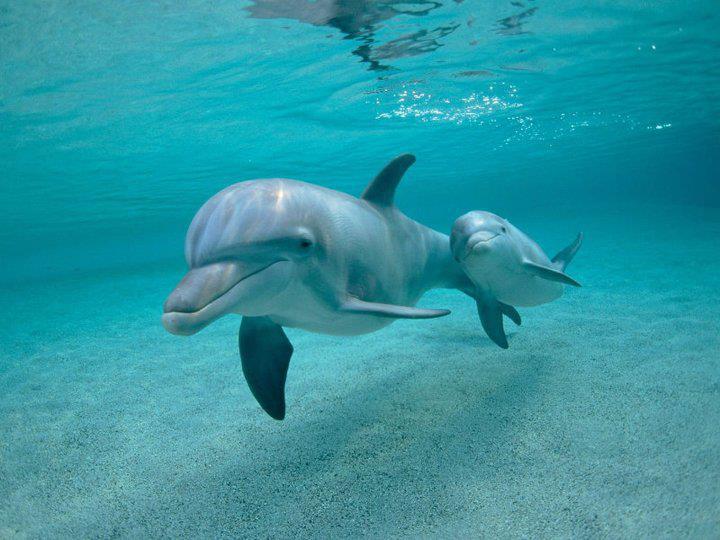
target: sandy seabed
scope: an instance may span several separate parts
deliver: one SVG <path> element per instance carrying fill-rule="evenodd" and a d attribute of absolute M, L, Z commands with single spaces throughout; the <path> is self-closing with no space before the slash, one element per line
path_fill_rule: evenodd
<path fill-rule="evenodd" d="M 288 417 L 275 423 L 258 408 L 242 378 L 237 351 L 237 318 L 227 317 L 190 339 L 167 335 L 158 321 L 163 300 L 183 272 L 179 265 L 98 273 L 4 287 L 0 357 L 0 537 L 185 537 L 408 536 L 717 537 L 720 533 L 720 213 L 706 209 L 655 207 L 638 212 L 623 211 L 516 221 L 552 252 L 570 241 L 582 222 L 587 241 L 568 271 L 585 285 L 550 305 L 521 310 L 525 321 L 519 329 L 509 323 L 511 349 L 500 350 L 482 333 L 472 300 L 455 291 L 432 291 L 420 305 L 453 309 L 450 317 L 427 321 L 400 321 L 378 333 L 354 338 L 336 338 L 288 330 L 295 347 L 287 383 Z"/>

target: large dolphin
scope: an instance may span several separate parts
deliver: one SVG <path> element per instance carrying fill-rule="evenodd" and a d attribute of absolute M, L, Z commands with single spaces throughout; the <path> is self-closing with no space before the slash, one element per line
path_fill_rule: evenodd
<path fill-rule="evenodd" d="M 432 230 L 405 216 L 393 204 L 396 187 L 407 169 L 416 161 L 413 155 L 402 155 L 388 164 L 367 187 L 361 198 L 299 181 L 287 179 L 263 179 L 237 183 L 221 191 L 204 204 L 193 219 L 186 237 L 185 257 L 190 270 L 164 303 L 163 325 L 171 334 L 192 335 L 223 315 L 235 313 L 243 316 L 238 337 L 243 373 L 254 395 L 265 411 L 277 420 L 285 416 L 284 382 L 293 348 L 282 327 L 293 327 L 324 334 L 355 335 L 376 331 L 399 318 L 432 318 L 449 314 L 449 310 L 413 308 L 424 292 L 434 288 L 455 288 L 472 295 L 474 286 L 452 255 L 448 236 Z"/>
<path fill-rule="evenodd" d="M 551 259 L 544 252 L 533 240 L 508 221 L 490 212 L 472 211 L 458 218 L 453 225 L 450 239 L 453 255 L 476 286 L 473 295 L 476 299 L 478 311 L 483 327 L 490 338 L 502 348 L 507 348 L 508 344 L 503 327 L 503 313 L 518 324 L 521 318 L 513 306 L 535 306 L 558 299 L 563 294 L 563 284 L 575 286 L 581 285 L 565 273 L 566 268 L 580 247 L 583 237 L 581 232 L 573 242 Z"/>

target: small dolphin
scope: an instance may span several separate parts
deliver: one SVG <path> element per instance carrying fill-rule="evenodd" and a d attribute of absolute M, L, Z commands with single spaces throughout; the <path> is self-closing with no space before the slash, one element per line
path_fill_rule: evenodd
<path fill-rule="evenodd" d="M 185 257 L 190 270 L 164 303 L 163 326 L 173 334 L 192 335 L 225 314 L 235 313 L 243 316 L 238 335 L 243 372 L 251 390 L 263 409 L 277 420 L 285 416 L 285 380 L 293 348 L 282 327 L 294 327 L 325 334 L 352 335 L 373 332 L 400 318 L 419 319 L 447 316 L 448 310 L 413 307 L 425 292 L 434 288 L 456 288 L 470 294 L 475 288 L 452 256 L 448 236 L 430 229 L 405 216 L 394 206 L 394 192 L 404 173 L 416 160 L 407 153 L 390 162 L 372 181 L 359 199 L 330 189 L 290 179 L 260 179 L 233 184 L 208 200 L 195 215 L 186 236 Z"/>
<path fill-rule="evenodd" d="M 481 211 L 472 211 L 458 218 L 453 225 L 450 242 L 453 255 L 473 282 L 476 289 L 473 295 L 476 299 L 478 311 L 483 327 L 490 338 L 502 348 L 507 348 L 508 344 L 503 325 L 503 313 L 519 325 L 522 320 L 513 306 L 535 306 L 558 299 L 563 294 L 563 284 L 580 287 L 579 283 L 563 272 L 580 247 L 583 237 L 581 232 L 574 242 L 550 259 L 534 241 L 506 220 L 492 213 Z"/>

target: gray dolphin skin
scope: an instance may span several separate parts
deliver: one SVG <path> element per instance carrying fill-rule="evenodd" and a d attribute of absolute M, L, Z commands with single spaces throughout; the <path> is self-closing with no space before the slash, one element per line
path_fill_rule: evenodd
<path fill-rule="evenodd" d="M 293 348 L 282 327 L 291 327 L 324 334 L 355 335 L 376 331 L 400 318 L 421 319 L 448 315 L 449 310 L 414 308 L 423 293 L 434 288 L 454 288 L 473 295 L 475 286 L 452 256 L 449 237 L 426 227 L 402 214 L 393 203 L 395 190 L 405 172 L 416 160 L 407 153 L 390 162 L 368 186 L 360 198 L 300 181 L 280 178 L 252 180 L 231 185 L 208 200 L 195 215 L 186 236 L 185 257 L 190 270 L 164 303 L 163 326 L 173 334 L 192 335 L 222 316 L 232 313 L 243 315 L 239 333 L 239 346 L 243 372 L 251 390 L 263 409 L 276 420 L 285 418 L 285 380 Z"/>
<path fill-rule="evenodd" d="M 491 339 L 502 348 L 509 348 L 503 325 L 503 315 L 507 316 L 517 324 L 521 322 L 520 316 L 513 306 L 536 306 L 558 299 L 563 293 L 563 284 L 580 287 L 579 283 L 565 273 L 565 269 L 581 246 L 583 235 L 579 234 L 573 242 L 551 259 L 544 252 L 533 240 L 508 221 L 490 212 L 472 211 L 458 218 L 453 225 L 450 239 L 453 255 L 475 285 L 474 295 L 483 328 Z"/>

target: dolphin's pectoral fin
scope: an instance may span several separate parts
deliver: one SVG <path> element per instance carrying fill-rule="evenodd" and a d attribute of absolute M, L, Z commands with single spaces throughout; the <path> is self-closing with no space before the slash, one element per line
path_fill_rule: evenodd
<path fill-rule="evenodd" d="M 552 261 L 558 270 L 564 271 L 579 249 L 582 243 L 583 238 L 583 234 L 581 231 L 577 236 L 573 242 L 555 255 L 552 259 Z"/>
<path fill-rule="evenodd" d="M 444 316 L 450 314 L 450 310 L 440 309 L 427 309 L 397 305 L 362 301 L 356 298 L 350 298 L 340 306 L 340 311 L 347 313 L 370 315 L 392 318 L 421 319 L 434 318 Z"/>
<path fill-rule="evenodd" d="M 391 161 L 373 180 L 366 188 L 361 196 L 362 199 L 375 204 L 383 206 L 392 206 L 393 204 L 395 191 L 406 170 L 416 161 L 415 156 L 408 154 L 404 154 Z"/>
<path fill-rule="evenodd" d="M 521 317 L 517 310 L 512 306 L 498 301 L 502 313 L 512 320 L 517 326 L 521 325 Z"/>
<path fill-rule="evenodd" d="M 478 312 L 483 328 L 492 341 L 505 350 L 509 347 L 503 325 L 503 304 L 499 303 L 495 298 L 488 296 L 476 300 Z M 514 308 L 512 308 L 515 314 Z"/>
<path fill-rule="evenodd" d="M 552 281 L 554 281 L 578 287 L 582 285 L 566 274 L 556 269 L 544 266 L 528 261 L 524 261 L 522 264 L 523 268 L 530 273 L 540 278 Z"/>
<path fill-rule="evenodd" d="M 289 362 L 293 352 L 292 345 L 286 336 L 281 326 L 273 322 L 268 317 L 243 317 L 239 333 L 239 347 L 243 372 L 252 393 L 264 410 L 273 418 L 281 421 L 285 415 L 285 400 L 284 389 Z"/>

